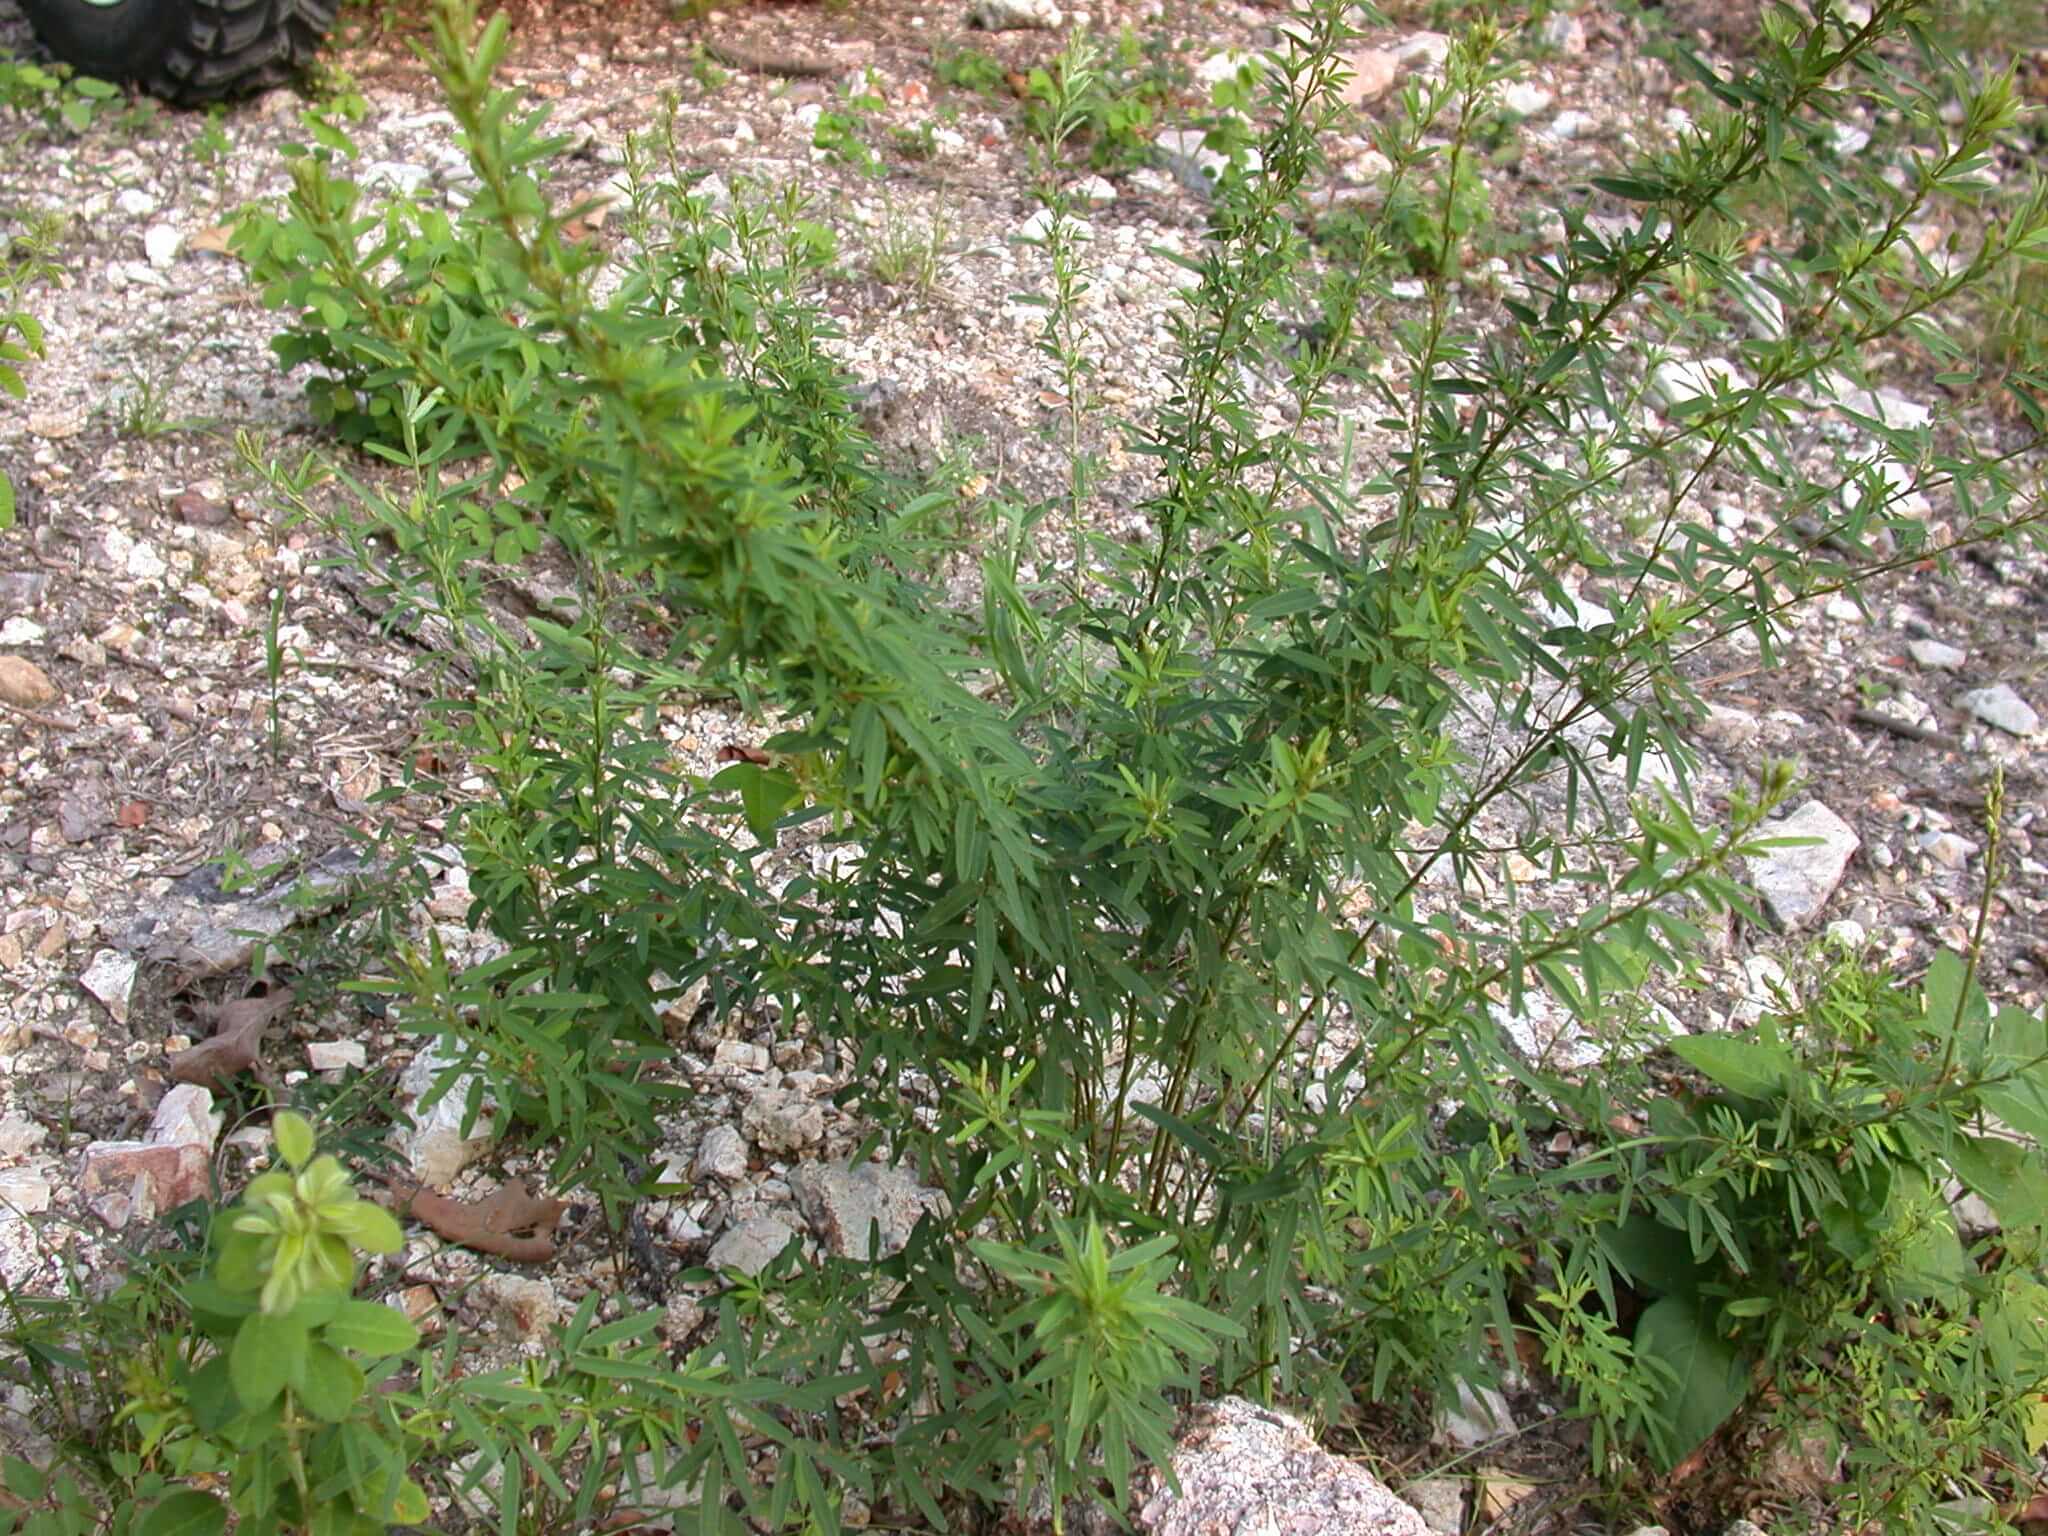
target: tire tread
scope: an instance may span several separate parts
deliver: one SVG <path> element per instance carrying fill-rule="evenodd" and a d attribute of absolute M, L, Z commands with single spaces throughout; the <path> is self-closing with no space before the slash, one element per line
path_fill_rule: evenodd
<path fill-rule="evenodd" d="M 203 0 L 191 0 L 191 25 L 143 80 L 146 90 L 178 105 L 200 105 L 289 83 L 296 73 L 315 58 L 335 18 L 339 0 Z"/>

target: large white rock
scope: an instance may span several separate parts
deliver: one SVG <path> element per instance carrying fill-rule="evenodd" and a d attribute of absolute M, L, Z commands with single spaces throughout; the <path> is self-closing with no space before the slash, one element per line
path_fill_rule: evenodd
<path fill-rule="evenodd" d="M 415 1125 L 394 1132 L 394 1137 L 414 1176 L 431 1188 L 446 1189 L 459 1173 L 488 1147 L 494 1129 L 487 1092 L 475 1124 L 465 1136 L 462 1126 L 473 1076 L 464 1075 L 429 1109 L 421 1113 L 416 1106 L 452 1061 L 431 1045 L 412 1060 L 401 1079 L 400 1092 L 409 1102 Z"/>
<path fill-rule="evenodd" d="M 108 948 L 97 952 L 79 979 L 81 985 L 104 1005 L 115 1022 L 126 1024 L 138 975 L 138 961 L 133 957 Z"/>
<path fill-rule="evenodd" d="M 157 1145 L 198 1147 L 210 1154 L 224 1119 L 223 1115 L 213 1110 L 213 1096 L 210 1090 L 197 1084 L 182 1083 L 168 1089 L 153 1113 L 148 1140 Z"/>
<path fill-rule="evenodd" d="M 795 1236 L 793 1229 L 776 1217 L 763 1215 L 752 1217 L 727 1230 L 712 1247 L 708 1255 L 709 1264 L 715 1268 L 736 1270 L 748 1276 L 756 1275 L 772 1261 Z"/>
<path fill-rule="evenodd" d="M 1775 922 L 1787 932 L 1803 927 L 1817 916 L 1840 883 L 1861 840 L 1852 828 L 1818 800 L 1810 801 L 1783 820 L 1760 829 L 1763 836 L 1814 839 L 1799 846 L 1775 848 L 1749 860 L 1751 881 Z"/>
<path fill-rule="evenodd" d="M 833 1255 L 860 1261 L 891 1256 L 904 1248 L 920 1217 L 944 1203 L 939 1191 L 920 1185 L 908 1169 L 868 1162 L 857 1165 L 835 1162 L 801 1165 L 791 1176 L 798 1202 L 816 1234 Z M 876 1234 L 880 1251 L 870 1252 L 870 1231 Z"/>
<path fill-rule="evenodd" d="M 1170 1460 L 1178 1488 L 1160 1487 L 1139 1511 L 1138 1526 L 1156 1536 L 1430 1536 L 1422 1517 L 1360 1464 L 1323 1451 L 1300 1421 L 1287 1414 L 1233 1396 L 1196 1409 Z"/>
<path fill-rule="evenodd" d="M 1475 1388 L 1461 1381 L 1458 1387 L 1457 1406 L 1440 1413 L 1437 1423 L 1439 1434 L 1461 1449 L 1473 1449 L 1517 1433 L 1518 1429 L 1505 1398 L 1495 1389 L 1488 1387 Z"/>
<path fill-rule="evenodd" d="M 969 27 L 992 31 L 1029 29 L 1034 30 L 1058 30 L 1064 21 L 1062 9 L 1052 0 L 977 0 L 968 10 L 967 20 Z"/>
<path fill-rule="evenodd" d="M 720 1124 L 711 1128 L 700 1141 L 692 1166 L 692 1173 L 700 1180 L 716 1177 L 732 1183 L 744 1177 L 748 1166 L 748 1149 L 745 1139 L 735 1127 Z"/>
<path fill-rule="evenodd" d="M 798 1152 L 821 1141 L 826 1130 L 823 1104 L 784 1089 L 767 1089 L 755 1095 L 742 1110 L 742 1129 L 749 1138 L 766 1153 L 775 1154 Z"/>
<path fill-rule="evenodd" d="M 1967 692 L 1957 699 L 1957 705 L 1982 722 L 2015 735 L 2032 735 L 2041 728 L 2040 716 L 2009 685 L 2001 683 L 1992 686 Z"/>

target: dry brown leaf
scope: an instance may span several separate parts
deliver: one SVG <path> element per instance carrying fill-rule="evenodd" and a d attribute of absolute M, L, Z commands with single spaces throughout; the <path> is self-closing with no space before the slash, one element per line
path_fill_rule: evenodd
<path fill-rule="evenodd" d="M 185 242 L 186 250 L 226 254 L 231 254 L 231 238 L 234 226 L 229 223 L 208 226 L 197 231 Z"/>
<path fill-rule="evenodd" d="M 263 1036 L 270 1024 L 287 1010 L 294 996 L 290 987 L 263 996 L 244 998 L 201 1010 L 212 1015 L 215 1030 L 211 1038 L 170 1057 L 166 1067 L 172 1080 L 212 1086 L 235 1074 L 259 1065 Z"/>
<path fill-rule="evenodd" d="M 1522 1501 L 1535 1492 L 1535 1485 L 1487 1468 L 1480 1473 L 1480 1513 L 1486 1521 L 1496 1521 Z"/>
<path fill-rule="evenodd" d="M 541 1263 L 553 1257 L 556 1248 L 551 1233 L 568 1207 L 564 1202 L 532 1195 L 521 1180 L 513 1180 L 480 1202 L 466 1202 L 420 1187 L 408 1193 L 394 1182 L 391 1187 L 402 1213 L 418 1218 L 446 1240 L 471 1249 L 523 1263 Z"/>
<path fill-rule="evenodd" d="M 770 766 L 773 760 L 770 754 L 758 748 L 737 744 L 730 744 L 720 748 L 716 758 L 721 762 L 743 762 L 761 766 Z"/>
<path fill-rule="evenodd" d="M 142 828 L 147 822 L 149 814 L 149 803 L 141 800 L 131 800 L 120 807 L 115 816 L 115 821 L 118 826 L 128 829 Z"/>

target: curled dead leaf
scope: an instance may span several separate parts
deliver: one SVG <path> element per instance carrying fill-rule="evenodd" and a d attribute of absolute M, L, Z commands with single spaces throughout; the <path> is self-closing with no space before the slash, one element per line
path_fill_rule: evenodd
<path fill-rule="evenodd" d="M 215 1032 L 209 1039 L 170 1057 L 166 1067 L 173 1081 L 215 1086 L 237 1073 L 260 1065 L 262 1040 L 270 1024 L 285 1012 L 294 997 L 291 988 L 283 988 L 263 996 L 238 999 L 221 1005 L 202 1007 L 201 1013 L 212 1017 Z"/>
<path fill-rule="evenodd" d="M 521 1263 L 543 1263 L 556 1252 L 552 1232 L 567 1209 L 565 1202 L 532 1195 L 520 1179 L 504 1185 L 480 1202 L 467 1202 L 417 1186 L 403 1187 L 387 1178 L 398 1212 L 420 1220 L 449 1242 Z"/>

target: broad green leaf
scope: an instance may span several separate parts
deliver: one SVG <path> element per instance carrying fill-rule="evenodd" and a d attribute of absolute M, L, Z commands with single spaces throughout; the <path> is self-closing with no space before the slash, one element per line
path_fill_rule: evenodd
<path fill-rule="evenodd" d="M 404 1477 L 401 1481 L 398 1495 L 392 1512 L 395 1523 L 407 1525 L 422 1525 L 429 1519 L 431 1512 L 430 1506 L 422 1487 L 409 1477 Z"/>
<path fill-rule="evenodd" d="M 1916 1168 L 1899 1168 L 1894 1178 L 1889 1218 L 1899 1246 L 1885 1276 L 1888 1287 L 1897 1298 L 1949 1302 L 1960 1298 L 1971 1268 L 1948 1203 L 1924 1172 Z"/>
<path fill-rule="evenodd" d="M 1775 1097 L 1795 1068 L 1791 1053 L 1781 1044 L 1749 1037 L 1710 1035 L 1685 1037 L 1671 1041 L 1672 1052 L 1718 1085 L 1747 1099 L 1765 1099 Z"/>
<path fill-rule="evenodd" d="M 1888 1163 L 1876 1162 L 1864 1167 L 1847 1169 L 1840 1178 L 1844 1199 L 1823 1205 L 1817 1213 L 1820 1228 L 1836 1252 L 1853 1263 L 1862 1264 L 1878 1251 L 1888 1231 L 1893 1191 L 1893 1167 Z"/>
<path fill-rule="evenodd" d="M 418 1341 L 418 1331 L 411 1321 L 394 1308 L 374 1302 L 350 1299 L 344 1302 L 323 1330 L 323 1339 L 334 1347 L 376 1357 L 398 1354 L 414 1348 Z"/>
<path fill-rule="evenodd" d="M 2036 1074 L 2030 1074 L 1981 1089 L 1978 1096 L 1984 1107 L 2006 1125 L 2044 1145 L 2048 1145 L 2048 1093 L 2044 1093 L 2032 1079 Z"/>
<path fill-rule="evenodd" d="M 196 1314 L 219 1321 L 231 1321 L 245 1317 L 256 1309 L 253 1286 L 244 1291 L 231 1291 L 212 1276 L 199 1275 L 180 1286 L 178 1294 Z M 247 1237 L 246 1242 L 252 1246 L 261 1246 L 257 1239 Z"/>
<path fill-rule="evenodd" d="M 227 1508 L 219 1499 L 200 1491 L 187 1489 L 174 1493 L 152 1505 L 137 1522 L 134 1528 L 134 1536 L 219 1536 L 226 1528 Z"/>
<path fill-rule="evenodd" d="M 2043 1168 L 2040 1156 L 2012 1140 L 1959 1136 L 1947 1159 L 1953 1173 L 1994 1208 L 2002 1226 L 2008 1229 L 2048 1225 L 2048 1169 Z"/>
<path fill-rule="evenodd" d="M 232 1384 L 228 1356 L 216 1355 L 203 1366 L 191 1372 L 185 1383 L 185 1394 L 196 1426 L 206 1434 L 217 1433 L 242 1413 Z"/>
<path fill-rule="evenodd" d="M 1669 1426 L 1669 1442 L 1656 1448 L 1657 1459 L 1667 1471 L 1704 1442 L 1748 1397 L 1750 1365 L 1715 1329 L 1715 1310 L 1686 1297 L 1666 1296 L 1645 1309 L 1633 1337 L 1636 1353 L 1662 1361 L 1675 1377 L 1659 1395 L 1658 1407 Z"/>
<path fill-rule="evenodd" d="M 44 1495 L 48 1479 L 43 1471 L 19 1456 L 8 1454 L 0 1462 L 0 1467 L 4 1467 L 4 1479 L 7 1490 L 22 1500 L 33 1502 L 41 1499 Z"/>
<path fill-rule="evenodd" d="M 335 1232 L 361 1251 L 380 1254 L 396 1253 L 403 1245 L 402 1229 L 397 1219 L 389 1210 L 370 1200 L 358 1199 L 338 1208 L 330 1208 L 325 1219 Z"/>
<path fill-rule="evenodd" d="M 316 1144 L 316 1138 L 310 1123 L 302 1116 L 292 1111 L 281 1111 L 274 1117 L 272 1127 L 279 1155 L 294 1169 L 302 1168 L 312 1159 Z"/>
<path fill-rule="evenodd" d="M 1981 1007 L 1983 1000 L 1981 992 L 1965 999 L 1966 961 L 1953 950 L 1942 948 L 1931 958 L 1923 989 L 1923 1011 L 1928 1030 L 1937 1038 L 1945 1039 L 1952 1029 L 1968 1021 L 1973 1010 L 1968 1005 L 1973 1002 Z"/>
<path fill-rule="evenodd" d="M 1998 1379 L 2006 1381 L 2038 1381 L 2048 1374 L 2048 1288 L 2034 1281 L 2010 1277 L 2006 1286 L 1995 1292 L 1980 1314 L 1987 1358 Z"/>
<path fill-rule="evenodd" d="M 777 822 L 787 808 L 800 797 L 801 791 L 789 775 L 750 763 L 737 763 L 729 766 L 711 780 L 712 788 L 739 790 L 744 814 L 750 830 L 764 845 L 772 840 Z"/>
<path fill-rule="evenodd" d="M 1621 1223 L 1601 1227 L 1596 1238 L 1612 1263 L 1636 1285 L 1655 1295 L 1695 1295 L 1706 1272 L 1695 1262 L 1691 1242 L 1684 1232 L 1664 1225 L 1648 1212 L 1637 1210 Z"/>
<path fill-rule="evenodd" d="M 364 1389 L 365 1379 L 361 1369 L 328 1344 L 314 1340 L 307 1346 L 303 1368 L 295 1388 L 299 1402 L 316 1418 L 326 1423 L 336 1423 L 348 1417 Z"/>
<path fill-rule="evenodd" d="M 295 1316 L 259 1313 L 244 1319 L 229 1353 L 229 1367 L 235 1394 L 244 1408 L 253 1411 L 271 1403 L 287 1385 L 297 1384 L 304 1367 L 309 1341 L 305 1325 Z"/>

